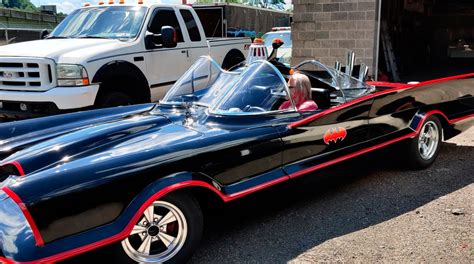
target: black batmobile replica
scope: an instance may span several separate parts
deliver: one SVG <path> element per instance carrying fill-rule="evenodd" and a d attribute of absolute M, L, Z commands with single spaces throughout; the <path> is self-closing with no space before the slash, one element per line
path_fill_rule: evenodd
<path fill-rule="evenodd" d="M 204 193 L 227 202 L 357 156 L 404 140 L 411 167 L 422 168 L 429 166 L 437 157 L 442 139 L 448 139 L 471 127 L 474 121 L 474 73 L 415 84 L 365 82 L 315 61 L 306 61 L 294 68 L 310 77 L 313 97 L 319 107 L 316 111 L 298 112 L 295 107 L 279 111 L 279 106 L 288 99 L 287 75 L 267 61 L 257 61 L 234 71 L 224 71 L 210 58 L 203 56 L 180 79 L 159 104 L 136 105 L 89 111 L 0 124 L 0 259 L 5 262 L 29 263 L 56 262 L 110 244 L 116 244 L 117 255 L 125 262 L 182 262 L 189 258 L 199 242 L 203 227 L 203 219 L 200 204 L 206 203 Z"/>

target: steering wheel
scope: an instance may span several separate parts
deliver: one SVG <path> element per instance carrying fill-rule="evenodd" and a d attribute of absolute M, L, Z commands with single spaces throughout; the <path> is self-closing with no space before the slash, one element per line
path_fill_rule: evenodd
<path fill-rule="evenodd" d="M 243 109 L 242 111 L 247 112 L 265 112 L 266 110 L 260 107 L 256 106 L 254 106 L 246 105 Z"/>

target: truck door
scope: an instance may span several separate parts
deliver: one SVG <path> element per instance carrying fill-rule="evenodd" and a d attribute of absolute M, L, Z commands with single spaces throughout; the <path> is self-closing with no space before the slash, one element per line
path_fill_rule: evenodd
<path fill-rule="evenodd" d="M 209 52 L 204 34 L 200 34 L 203 30 L 198 21 L 191 11 L 186 9 L 180 9 L 180 13 L 183 19 L 186 26 L 186 34 L 189 39 L 188 44 L 189 42 L 188 57 L 192 64 L 201 56 L 208 55 Z"/>
<path fill-rule="evenodd" d="M 146 60 L 147 70 L 147 75 L 149 79 L 152 96 L 152 101 L 162 98 L 175 81 L 191 66 L 191 62 L 188 58 L 188 52 L 189 44 L 185 41 L 181 27 L 174 9 L 172 8 L 158 8 L 154 10 L 148 26 L 148 31 L 154 34 L 160 34 L 162 26 L 172 26 L 176 31 L 178 42 L 176 48 L 166 48 L 156 45 L 154 47 L 148 48 L 148 55 Z"/>

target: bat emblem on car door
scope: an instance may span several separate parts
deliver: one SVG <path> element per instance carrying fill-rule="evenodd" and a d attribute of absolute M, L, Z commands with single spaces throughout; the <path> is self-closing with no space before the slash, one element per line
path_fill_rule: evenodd
<path fill-rule="evenodd" d="M 338 128 L 331 128 L 326 131 L 324 135 L 324 143 L 328 145 L 332 142 L 335 143 L 343 141 L 346 137 L 347 136 L 347 132 L 345 128 L 341 127 L 336 127 Z"/>

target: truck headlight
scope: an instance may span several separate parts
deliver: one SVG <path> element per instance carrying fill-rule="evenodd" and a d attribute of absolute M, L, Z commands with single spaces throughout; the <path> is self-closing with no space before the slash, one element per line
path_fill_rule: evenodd
<path fill-rule="evenodd" d="M 57 72 L 58 86 L 84 86 L 90 84 L 88 75 L 86 70 L 83 66 L 79 65 L 69 64 L 57 64 Z"/>

